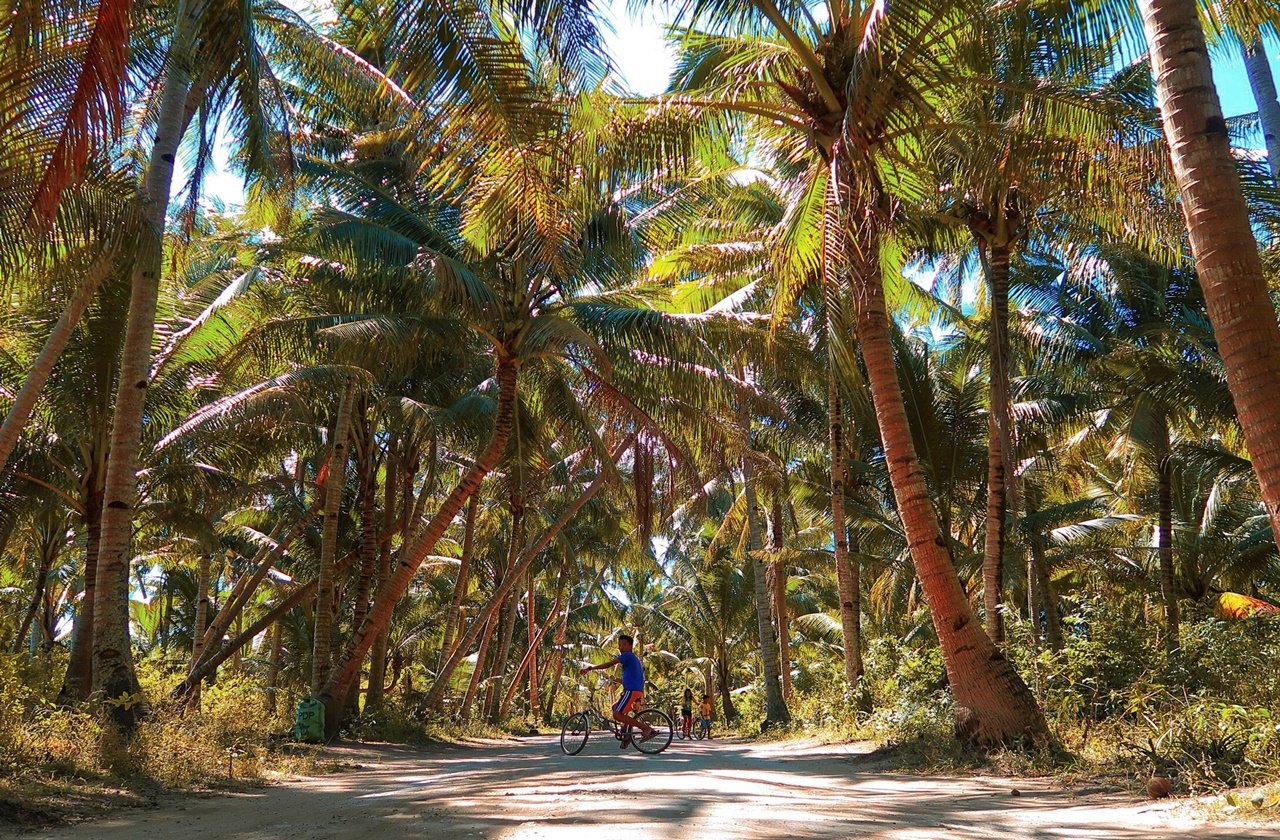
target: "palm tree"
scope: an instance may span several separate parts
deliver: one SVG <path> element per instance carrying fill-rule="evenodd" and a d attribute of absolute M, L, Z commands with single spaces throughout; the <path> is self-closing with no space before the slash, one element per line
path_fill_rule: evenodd
<path fill-rule="evenodd" d="M 1054 247 L 1075 235 L 1085 242 L 1103 235 L 1153 248 L 1176 241 L 1176 231 L 1146 185 L 1148 171 L 1159 168 L 1160 158 L 1153 153 L 1154 113 L 1134 103 L 1134 75 L 1127 67 L 1099 86 L 1112 58 L 1105 50 L 1058 42 L 1058 35 L 1037 25 L 1029 5 L 1002 8 L 989 32 L 996 42 L 974 56 L 979 62 L 994 62 L 995 67 L 974 66 L 973 74 L 988 72 L 1003 82 L 996 96 L 977 88 L 947 104 L 952 119 L 965 126 L 963 140 L 939 160 L 945 170 L 937 175 L 941 192 L 950 196 L 950 214 L 970 231 L 989 292 L 988 344 L 989 426 L 986 529 L 984 551 L 984 617 L 988 633 L 998 645 L 1004 641 L 1003 600 L 1007 517 L 1016 514 L 1015 431 L 1011 407 L 1009 317 L 1010 270 L 1028 248 Z"/>
<path fill-rule="evenodd" d="M 141 231 L 134 247 L 129 312 L 126 324 L 108 460 L 94 611 L 94 688 L 109 705 L 114 721 L 129 730 L 137 721 L 139 696 L 130 649 L 127 605 L 131 539 L 137 500 L 137 479 L 146 397 L 152 374 L 152 352 L 169 206 L 178 148 L 197 113 L 203 130 L 218 122 L 209 118 L 223 112 L 240 121 L 242 151 L 249 169 L 261 173 L 271 172 L 276 162 L 271 151 L 271 136 L 281 115 L 288 112 L 277 86 L 262 83 L 262 74 L 271 75 L 257 33 L 255 13 L 265 12 L 268 26 L 277 35 L 309 31 L 301 18 L 276 4 L 249 11 L 213 0 L 182 0 L 175 9 L 154 110 L 154 124 L 141 191 Z M 318 68 L 332 80 L 342 80 L 343 74 L 332 72 L 340 55 L 311 40 L 305 77 L 312 78 Z M 355 73 L 342 89 L 370 89 L 366 73 Z M 211 137 L 200 137 L 201 150 L 207 150 Z M 200 164 L 190 194 L 197 195 Z"/>
<path fill-rule="evenodd" d="M 899 219 L 897 189 L 909 195 L 916 182 L 903 175 L 921 164 L 910 157 L 939 139 L 929 101 L 940 103 L 966 83 L 978 83 L 949 48 L 979 34 L 982 9 L 922 2 L 884 15 L 874 7 L 857 17 L 842 4 L 829 4 L 829 17 L 819 28 L 807 14 L 785 15 L 770 0 L 758 0 L 747 10 L 722 4 L 699 4 L 699 13 L 713 9 L 722 21 L 751 21 L 751 26 L 767 26 L 780 40 L 687 36 L 689 60 L 684 71 L 686 101 L 718 110 L 735 110 L 773 122 L 775 135 L 790 131 L 789 148 L 804 143 L 810 160 L 808 196 L 812 195 L 826 259 L 851 271 L 856 327 L 899 511 L 907 531 L 912 555 L 929 602 L 958 709 L 960 736 L 985 744 L 1047 738 L 1047 727 L 1030 691 L 978 625 L 956 575 L 949 543 L 941 532 L 913 446 L 896 374 L 881 267 L 883 242 Z M 948 43 L 934 43 L 945 30 Z"/>
<path fill-rule="evenodd" d="M 1140 4 L 1161 113 L 1192 251 L 1231 392 L 1274 532 L 1280 534 L 1280 418 L 1273 409 L 1280 397 L 1280 386 L 1273 374 L 1280 362 L 1280 327 L 1270 297 L 1213 77 L 1203 33 L 1194 0 L 1145 0 Z"/>

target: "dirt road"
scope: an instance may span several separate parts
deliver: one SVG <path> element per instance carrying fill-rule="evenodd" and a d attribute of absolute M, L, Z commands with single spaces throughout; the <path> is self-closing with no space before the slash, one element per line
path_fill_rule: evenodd
<path fill-rule="evenodd" d="M 595 738 L 580 756 L 564 757 L 553 738 L 542 737 L 511 744 L 450 748 L 383 746 L 346 748 L 343 757 L 360 765 L 358 769 L 326 777 L 302 778 L 242 795 L 162 800 L 158 809 L 125 811 L 96 823 L 24 836 L 113 840 L 162 840 L 181 837 L 262 839 L 273 838 L 351 840 L 376 837 L 505 838 L 568 840 L 623 837 L 629 840 L 703 840 L 811 837 L 886 840 L 1085 838 L 1091 840 L 1280 838 L 1280 828 L 1197 826 L 1173 803 L 1154 804 L 1108 793 L 1074 797 L 1044 782 L 982 778 L 919 777 L 882 772 L 853 748 L 677 742 L 662 756 L 648 757 Z"/>

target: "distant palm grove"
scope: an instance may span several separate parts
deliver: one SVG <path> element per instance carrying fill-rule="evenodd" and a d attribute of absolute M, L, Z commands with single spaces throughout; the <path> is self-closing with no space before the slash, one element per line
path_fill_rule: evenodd
<path fill-rule="evenodd" d="M 614 68 L 603 2 L 548 0 L 0 0 L 0 411 L 0 707 L 0 756 L 60 714 L 129 738 L 173 714 L 194 720 L 233 688 L 265 727 L 286 731 L 300 698 L 318 698 L 330 736 L 472 722 L 554 727 L 584 699 L 580 665 L 608 660 L 619 632 L 634 635 L 658 704 L 675 704 L 686 686 L 715 698 L 717 726 L 868 729 L 890 740 L 937 732 L 971 746 L 1087 749 L 1098 732 L 1151 746 L 1149 760 L 1214 784 L 1243 780 L 1246 767 L 1280 769 L 1280 737 L 1266 721 L 1280 703 L 1280 609 L 1280 343 L 1275 290 L 1280 288 L 1280 108 L 1267 59 L 1280 6 L 1268 0 L 899 0 L 861 4 L 834 0 L 634 0 L 630 12 L 664 20 L 677 65 L 662 95 L 633 96 Z M 1224 117 L 1210 64 L 1243 55 L 1259 112 Z M 218 165 L 243 178 L 243 203 L 228 207 L 205 187 Z"/>

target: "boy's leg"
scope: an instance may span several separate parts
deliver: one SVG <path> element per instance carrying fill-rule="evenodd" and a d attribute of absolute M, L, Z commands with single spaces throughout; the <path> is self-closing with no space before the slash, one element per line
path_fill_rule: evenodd
<path fill-rule="evenodd" d="M 618 704 L 614 705 L 614 719 L 628 727 L 635 727 L 641 730 L 647 739 L 654 728 L 633 717 L 634 710 L 639 706 L 642 696 L 639 692 L 628 692 L 629 696 L 621 698 Z"/>

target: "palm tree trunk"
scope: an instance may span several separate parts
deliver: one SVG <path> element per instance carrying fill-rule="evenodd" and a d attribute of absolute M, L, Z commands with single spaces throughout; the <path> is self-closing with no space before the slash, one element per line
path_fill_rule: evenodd
<path fill-rule="evenodd" d="M 320 692 L 329 676 L 332 660 L 332 634 L 335 617 L 335 576 L 333 571 L 337 552 L 339 518 L 348 456 L 348 431 L 352 412 L 353 386 L 348 383 L 341 397 L 333 430 L 333 447 L 327 466 L 325 486 L 324 516 L 314 621 L 311 691 L 314 696 Z M 335 708 L 325 710 L 335 714 L 346 699 L 345 689 L 343 695 L 336 700 Z M 350 682 L 345 688 L 350 689 Z"/>
<path fill-rule="evenodd" d="M 277 698 L 282 659 L 283 639 L 283 625 L 278 622 L 271 628 L 269 661 L 266 691 L 266 711 L 269 718 L 273 719 L 276 713 L 278 705 Z"/>
<path fill-rule="evenodd" d="M 788 722 L 790 717 L 781 688 L 777 641 L 770 618 L 771 603 L 767 585 L 767 569 L 760 555 L 762 544 L 757 499 L 755 490 L 754 469 L 749 456 L 744 456 L 740 462 L 743 474 L 748 534 L 747 548 L 754 575 L 754 603 L 762 665 L 762 680 L 764 684 L 766 703 L 765 728 Z"/>
<path fill-rule="evenodd" d="M 537 648 L 545 631 L 549 627 L 555 611 L 548 614 L 546 624 L 541 631 L 535 633 L 536 620 L 536 582 L 532 569 L 528 574 L 529 581 L 526 611 L 527 621 L 527 640 L 529 651 L 527 700 L 530 718 L 536 720 L 538 713 L 538 687 Z"/>
<path fill-rule="evenodd" d="M 337 727 L 338 698 L 343 697 L 358 674 L 363 661 L 377 635 L 389 625 L 393 610 L 408 587 L 420 566 L 458 512 L 501 458 L 512 430 L 517 392 L 517 369 L 515 361 L 504 356 L 498 359 L 496 374 L 499 391 L 494 430 L 486 449 L 446 499 L 430 522 L 421 530 L 406 550 L 402 549 L 396 570 L 379 589 L 372 608 L 360 626 L 356 628 L 347 647 L 321 693 L 321 698 L 326 702 L 326 721 Z"/>
<path fill-rule="evenodd" d="M 384 515 L 380 537 L 377 578 L 379 587 L 389 577 L 392 533 L 396 521 L 397 491 L 400 469 L 400 461 L 394 440 L 388 443 L 387 452 L 386 482 L 384 489 Z M 384 693 L 389 635 L 389 626 L 377 634 L 370 651 L 369 680 L 365 702 L 365 713 L 371 715 L 380 710 L 384 700 Z"/>
<path fill-rule="evenodd" d="M 844 504 L 847 473 L 844 448 L 841 402 L 835 368 L 835 355 L 829 352 L 828 371 L 829 441 L 831 464 L 831 496 L 830 501 L 833 526 L 834 558 L 840 607 L 846 694 L 851 697 L 857 694 L 863 670 L 861 653 L 860 610 L 860 575 L 857 560 L 850 557 Z"/>
<path fill-rule="evenodd" d="M 1042 647 L 1042 636 L 1039 619 L 1039 604 L 1040 600 L 1039 581 L 1035 571 L 1034 559 L 1029 550 L 1025 557 L 1024 572 L 1026 584 L 1025 612 L 1029 625 L 1032 650 L 1038 654 Z"/>
<path fill-rule="evenodd" d="M 1280 183 L 1280 104 L 1277 100 L 1276 85 L 1260 31 L 1240 34 L 1245 68 L 1258 110 L 1268 161 L 1268 165 L 1273 182 Z"/>
<path fill-rule="evenodd" d="M 996 644 L 1003 644 L 1005 635 L 1003 608 L 1008 490 L 1012 475 L 1012 426 L 1010 389 L 1008 322 L 1009 252 L 1006 247 L 992 246 L 985 260 L 991 297 L 991 309 L 988 346 L 989 378 L 987 509 L 983 569 L 984 593 L 984 614 L 988 634 Z"/>
<path fill-rule="evenodd" d="M 492 723 L 499 723 L 500 702 L 505 681 L 504 677 L 505 665 L 510 653 L 520 598 L 510 595 L 506 599 L 505 616 L 501 626 L 499 646 L 489 674 L 484 704 L 487 716 Z M 518 479 L 513 484 L 510 500 L 511 521 L 507 556 L 504 567 L 504 575 L 513 574 L 512 570 L 517 566 L 524 540 L 524 510 Z"/>
<path fill-rule="evenodd" d="M 442 664 L 452 652 L 454 633 L 460 618 L 461 604 L 464 599 L 469 582 L 470 568 L 474 551 L 476 519 L 480 500 L 478 494 L 473 494 L 468 502 L 464 523 L 464 538 L 454 592 L 446 618 L 439 660 Z"/>
<path fill-rule="evenodd" d="M 86 537 L 82 595 L 75 616 L 72 634 L 71 650 L 66 673 L 58 697 L 59 705 L 87 700 L 92 692 L 93 678 L 93 634 L 96 572 L 101 536 L 101 518 L 104 499 L 103 469 L 98 457 L 90 457 L 87 470 L 82 480 L 83 496 L 83 519 Z"/>
<path fill-rule="evenodd" d="M 424 703 L 424 707 L 429 710 L 437 710 L 442 700 L 450 678 L 465 653 L 475 642 L 477 636 L 495 614 L 502 601 L 511 590 L 518 579 L 550 544 L 568 523 L 596 494 L 603 484 L 606 470 L 602 464 L 594 480 L 566 509 L 525 553 L 516 569 L 508 569 L 497 583 L 488 603 L 470 624 L 449 658 L 441 667 Z M 632 443 L 630 438 L 612 452 L 612 458 L 615 463 Z"/>
<path fill-rule="evenodd" d="M 361 518 L 361 529 L 359 549 L 360 564 L 353 608 L 352 624 L 357 627 L 362 621 L 369 608 L 369 600 L 377 567 L 379 550 L 376 514 L 377 466 L 374 454 L 374 443 L 369 425 L 366 421 L 363 425 L 364 451 L 356 462 L 361 465 L 359 506 Z M 346 720 L 353 720 L 359 716 L 359 679 L 348 693 L 345 712 Z"/>
<path fill-rule="evenodd" d="M 544 703 L 543 721 L 546 725 L 551 725 L 557 696 L 557 689 L 563 674 L 563 667 L 569 617 L 572 610 L 572 599 L 571 595 L 563 601 L 558 601 L 553 613 L 559 617 L 553 645 L 552 662 L 548 669 L 550 676 Z M 574 568 L 572 559 L 566 556 L 563 568 L 566 572 Z"/>
<path fill-rule="evenodd" d="M 116 253 L 115 246 L 110 246 L 90 266 L 83 280 L 70 299 L 53 327 L 4 420 L 0 430 L 0 474 L 4 470 L 37 401 L 61 354 L 104 279 L 109 275 L 114 264 Z"/>
<path fill-rule="evenodd" d="M 874 229 L 864 229 L 861 256 L 854 264 L 854 305 L 859 339 L 894 494 L 918 577 L 929 606 L 957 708 L 957 734 L 961 739 L 985 746 L 1049 740 L 1048 726 L 1031 692 L 1010 663 L 980 627 L 960 582 L 915 450 L 899 383 L 878 261 L 878 235 Z"/>
<path fill-rule="evenodd" d="M 497 624 L 495 612 L 482 621 L 478 617 L 476 621 L 483 624 L 483 631 L 479 644 L 476 663 L 460 708 L 460 719 L 465 721 L 470 720 L 472 707 L 481 681 L 486 670 L 486 660 L 493 633 Z M 458 653 L 459 648 L 455 647 L 454 656 Z M 437 684 L 441 680 L 437 675 Z"/>
<path fill-rule="evenodd" d="M 509 656 L 518 610 L 518 598 L 509 594 L 504 600 L 499 635 L 499 643 L 486 678 L 487 685 L 484 700 L 485 717 L 490 723 L 499 724 L 499 709 L 502 689 L 504 682 L 505 665 Z"/>
<path fill-rule="evenodd" d="M 1172 467 L 1167 426 L 1162 429 L 1161 447 L 1157 454 L 1158 506 L 1157 545 L 1161 593 L 1165 609 L 1165 648 L 1171 654 L 1177 650 L 1179 643 L 1179 608 L 1177 598 L 1176 576 L 1172 529 Z"/>
<path fill-rule="evenodd" d="M 1230 389 L 1274 533 L 1280 536 L 1280 414 L 1275 407 L 1280 404 L 1280 332 L 1231 149 L 1229 135 L 1213 80 L 1208 53 L 1194 0 L 1141 0 L 1142 11 L 1162 117 L 1198 275 Z"/>
<path fill-rule="evenodd" d="M 240 618 L 244 610 L 269 572 L 284 555 L 292 544 L 301 536 L 321 509 L 321 503 L 317 499 L 283 538 L 275 541 L 283 522 L 278 525 L 276 530 L 268 538 L 274 545 L 261 548 L 254 560 L 255 567 L 252 573 L 241 578 L 233 588 L 226 602 L 204 634 L 203 654 L 207 655 L 216 641 L 220 641 L 232 622 Z M 193 658 L 189 671 L 201 664 L 200 658 Z"/>
<path fill-rule="evenodd" d="M 177 27 L 155 118 L 154 139 L 142 190 L 142 221 L 131 279 L 131 294 L 122 350 L 106 476 L 100 552 L 96 572 L 93 651 L 93 688 L 116 728 L 132 732 L 144 710 L 141 696 L 131 652 L 128 605 L 132 539 L 143 419 L 162 267 L 164 232 L 177 151 L 186 127 L 188 94 L 192 91 L 183 54 L 205 0 L 194 0 L 194 8 L 181 1 L 176 11 Z"/>
<path fill-rule="evenodd" d="M 792 695 L 790 650 L 789 645 L 789 614 L 787 608 L 787 588 L 788 582 L 787 567 L 782 555 L 785 547 L 782 498 L 780 494 L 775 494 L 772 503 L 770 522 L 771 526 L 771 546 L 774 556 L 773 561 L 769 565 L 769 581 L 772 598 L 772 611 L 778 635 L 779 645 L 779 662 L 783 695 L 784 701 L 789 701 Z"/>
<path fill-rule="evenodd" d="M 318 578 L 314 578 L 305 584 L 298 586 L 278 603 L 244 630 L 212 653 L 205 656 L 201 664 L 170 692 L 170 699 L 181 700 L 190 696 L 191 691 L 199 682 L 215 672 L 222 663 L 270 628 L 280 619 L 313 595 L 318 585 Z M 335 577 L 350 571 L 357 558 L 353 555 L 340 562 L 334 570 Z"/>
<path fill-rule="evenodd" d="M 723 644 L 718 651 L 716 666 L 719 679 L 719 689 L 726 723 L 733 724 L 738 720 L 738 712 L 732 700 L 727 663 L 727 652 Z"/>
<path fill-rule="evenodd" d="M 1037 583 L 1036 587 L 1040 596 L 1040 603 L 1044 606 L 1046 618 L 1046 639 L 1052 651 L 1061 651 L 1063 647 L 1063 640 L 1060 615 L 1055 594 L 1052 587 L 1043 547 L 1037 540 L 1032 540 L 1030 550 L 1033 568 Z"/>
<path fill-rule="evenodd" d="M 33 597 L 21 623 L 12 650 L 13 654 L 20 654 L 26 643 L 28 634 L 44 602 L 48 579 L 52 563 L 64 536 L 54 528 L 51 534 L 41 541 L 38 567 L 34 582 L 35 587 Z M 52 536 L 56 536 L 57 542 L 53 543 Z"/>
<path fill-rule="evenodd" d="M 163 613 L 161 623 L 161 648 L 166 658 L 172 633 L 173 595 L 172 578 L 167 570 L 163 574 L 163 585 L 165 592 Z"/>
<path fill-rule="evenodd" d="M 209 554 L 202 552 L 197 559 L 196 592 L 196 611 L 193 632 L 193 645 L 191 659 L 192 664 L 199 662 L 202 656 L 205 642 L 205 632 L 208 622 L 210 574 L 211 559 Z M 200 701 L 200 683 L 195 683 L 188 703 L 197 708 Z"/>

